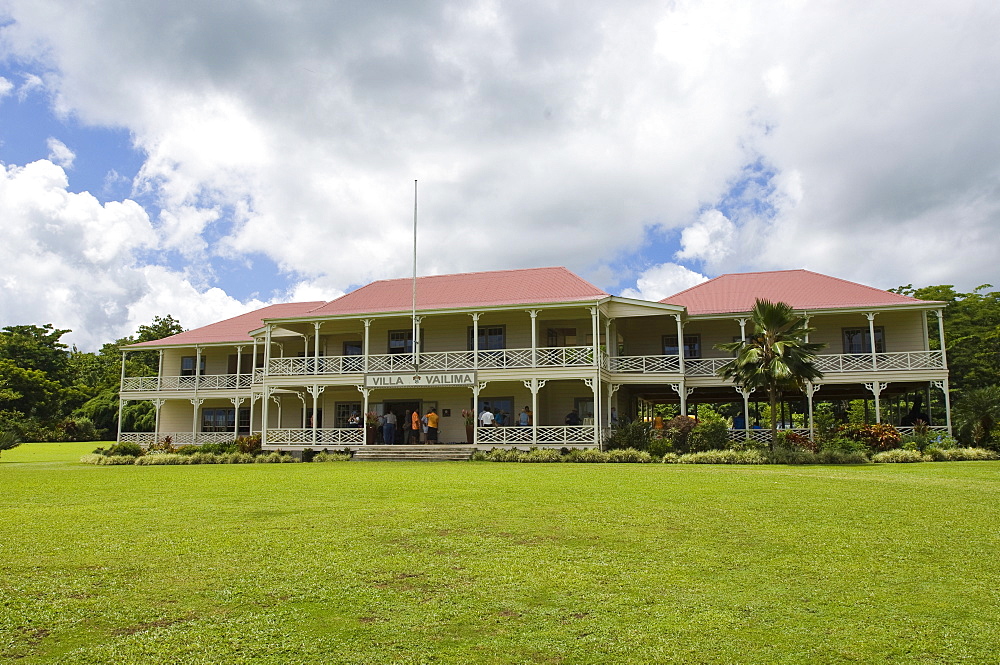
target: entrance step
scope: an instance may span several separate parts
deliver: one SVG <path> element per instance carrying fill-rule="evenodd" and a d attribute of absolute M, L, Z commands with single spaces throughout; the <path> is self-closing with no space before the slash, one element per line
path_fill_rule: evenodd
<path fill-rule="evenodd" d="M 472 445 L 369 445 L 356 448 L 352 461 L 466 461 L 470 460 L 475 449 Z"/>

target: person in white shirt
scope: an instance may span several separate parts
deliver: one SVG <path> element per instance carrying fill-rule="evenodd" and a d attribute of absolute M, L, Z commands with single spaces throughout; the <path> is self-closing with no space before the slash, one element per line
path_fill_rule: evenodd
<path fill-rule="evenodd" d="M 494 415 L 490 407 L 485 407 L 483 411 L 479 417 L 480 425 L 484 427 L 490 427 L 494 426 L 495 420 Z"/>

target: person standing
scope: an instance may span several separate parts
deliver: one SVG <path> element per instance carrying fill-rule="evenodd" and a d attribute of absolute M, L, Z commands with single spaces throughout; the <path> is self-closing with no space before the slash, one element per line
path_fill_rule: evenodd
<path fill-rule="evenodd" d="M 436 412 L 436 408 L 431 408 L 426 415 L 427 423 L 427 439 L 428 443 L 436 443 L 438 440 L 438 432 L 439 418 Z"/>
<path fill-rule="evenodd" d="M 565 424 L 568 426 L 577 426 L 581 424 L 581 420 L 578 413 L 578 411 L 575 407 L 565 418 Z"/>
<path fill-rule="evenodd" d="M 390 411 L 385 414 L 385 421 L 383 435 L 384 442 L 388 445 L 391 445 L 395 444 L 395 429 L 397 421 L 395 414 L 391 411 Z"/>
<path fill-rule="evenodd" d="M 421 427 L 421 420 L 418 411 L 414 410 L 411 415 L 410 422 L 409 439 L 410 445 L 415 445 L 419 443 Z"/>
<path fill-rule="evenodd" d="M 493 427 L 495 422 L 494 414 L 492 412 L 491 408 L 487 406 L 480 415 L 479 419 L 481 427 Z"/>
<path fill-rule="evenodd" d="M 533 415 L 529 407 L 525 406 L 523 410 L 519 415 L 519 426 L 531 426 L 533 423 Z"/>

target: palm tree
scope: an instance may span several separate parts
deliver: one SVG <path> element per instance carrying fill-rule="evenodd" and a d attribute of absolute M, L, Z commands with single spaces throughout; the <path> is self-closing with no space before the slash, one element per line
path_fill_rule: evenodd
<path fill-rule="evenodd" d="M 1000 386 L 989 386 L 971 390 L 961 396 L 954 409 L 954 417 L 958 427 L 958 434 L 963 441 L 972 445 L 982 447 L 990 447 L 996 425 L 1000 420 Z"/>
<path fill-rule="evenodd" d="M 0 453 L 4 450 L 8 450 L 21 445 L 21 441 L 13 432 L 0 430 Z"/>
<path fill-rule="evenodd" d="M 805 382 L 820 378 L 824 375 L 814 365 L 816 353 L 826 345 L 806 342 L 806 336 L 813 330 L 807 327 L 805 318 L 794 315 L 791 305 L 781 302 L 774 303 L 758 298 L 751 312 L 752 332 L 745 340 L 716 345 L 716 348 L 736 354 L 735 358 L 718 369 L 718 375 L 731 380 L 744 389 L 766 389 L 770 405 L 771 447 L 775 444 L 777 432 L 777 402 L 782 391 L 788 389 L 804 389 Z"/>

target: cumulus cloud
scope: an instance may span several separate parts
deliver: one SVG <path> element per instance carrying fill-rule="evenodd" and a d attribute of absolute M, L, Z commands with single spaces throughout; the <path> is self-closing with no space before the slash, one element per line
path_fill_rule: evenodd
<path fill-rule="evenodd" d="M 736 227 L 727 217 L 717 210 L 709 210 L 701 214 L 696 222 L 682 230 L 681 237 L 681 250 L 675 254 L 676 258 L 701 260 L 713 264 L 719 264 L 736 250 L 733 243 L 736 233 Z"/>
<path fill-rule="evenodd" d="M 657 301 L 708 280 L 706 276 L 674 263 L 663 263 L 644 270 L 637 279 L 637 289 L 624 289 L 620 295 L 629 298 Z"/>
<path fill-rule="evenodd" d="M 63 168 L 68 169 L 72 168 L 76 154 L 61 141 L 53 137 L 47 138 L 47 146 L 49 150 L 49 160 Z"/>
<path fill-rule="evenodd" d="M 79 6 L 57 0 L 6 0 L 11 22 L 2 27 L 5 56 L 40 64 L 19 88 L 20 95 L 43 86 L 59 113 L 89 124 L 127 128 L 145 160 L 135 184 L 137 193 L 155 199 L 158 243 L 184 256 L 194 273 L 207 258 L 265 256 L 299 284 L 320 284 L 334 293 L 371 279 L 406 275 L 413 179 L 420 179 L 422 273 L 561 264 L 588 275 L 611 276 L 637 293 L 656 293 L 657 274 L 616 271 L 651 239 L 680 238 L 647 260 L 668 274 L 687 262 L 708 274 L 738 270 L 806 267 L 881 286 L 945 281 L 969 285 L 992 280 L 1000 215 L 999 89 L 985 73 L 1000 69 L 995 27 L 1000 21 L 1000 4 L 969 0 L 920 6 L 899 0 L 863 5 L 715 1 L 607 3 L 314 3 L 94 2 Z"/>
<path fill-rule="evenodd" d="M 11 93 L 14 87 L 14 84 L 3 76 L 0 76 L 0 100 Z"/>
<path fill-rule="evenodd" d="M 47 322 L 75 331 L 66 338 L 86 350 L 93 350 L 105 342 L 133 333 L 138 325 L 150 322 L 155 315 L 172 314 L 190 328 L 264 305 L 259 301 L 239 302 L 218 289 L 197 289 L 185 275 L 160 266 L 142 265 L 139 259 L 143 252 L 158 247 L 158 237 L 145 211 L 132 200 L 101 203 L 90 194 L 68 192 L 66 173 L 60 166 L 42 159 L 22 167 L 0 167 L 0 218 L 3 222 L 4 242 L 0 244 L 0 310 L 4 325 Z"/>

